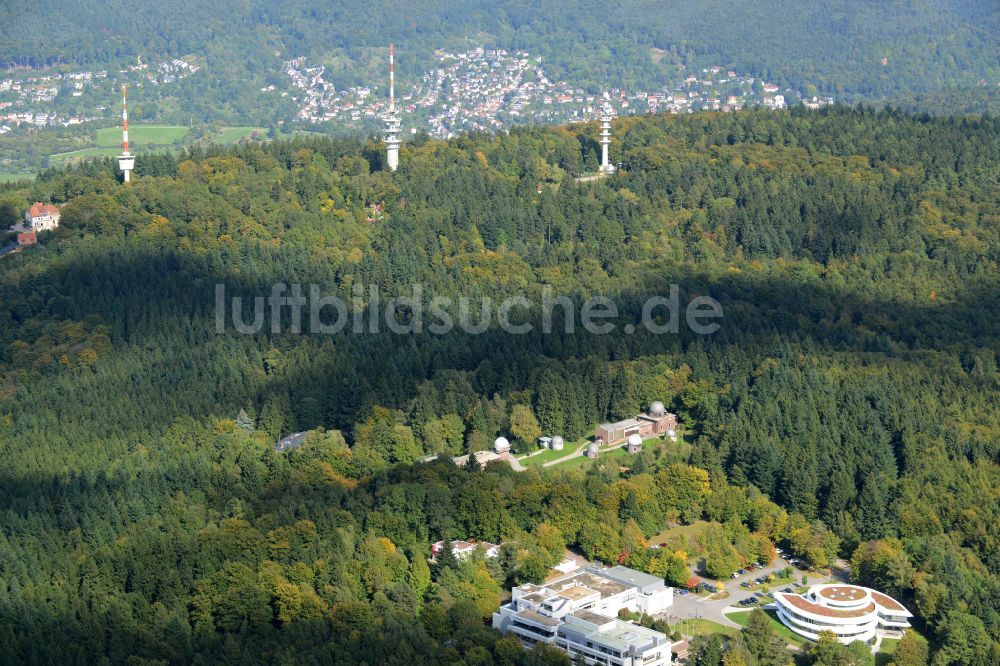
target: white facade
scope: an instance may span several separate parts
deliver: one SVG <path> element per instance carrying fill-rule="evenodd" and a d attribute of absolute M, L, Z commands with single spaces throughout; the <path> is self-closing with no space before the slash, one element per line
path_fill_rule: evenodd
<path fill-rule="evenodd" d="M 123 182 L 127 183 L 130 182 L 130 173 L 134 168 L 135 162 L 135 158 L 133 155 L 124 153 L 118 156 L 117 160 L 118 160 L 119 169 L 123 175 Z"/>
<path fill-rule="evenodd" d="M 479 468 L 483 468 L 489 463 L 494 461 L 503 459 L 501 454 L 491 451 L 478 451 L 473 453 L 451 458 L 454 464 L 460 467 L 465 467 L 468 463 L 471 456 L 474 460 Z"/>
<path fill-rule="evenodd" d="M 878 634 L 892 635 L 910 626 L 908 619 L 913 615 L 894 599 L 869 588 L 853 585 L 828 584 L 812 586 L 805 594 L 774 593 L 778 617 L 789 629 L 810 640 L 818 640 L 820 631 L 832 631 L 844 645 L 857 640 L 870 644 L 874 642 Z"/>
<path fill-rule="evenodd" d="M 613 117 L 613 109 L 606 93 L 605 100 L 601 109 L 599 141 L 602 149 L 602 155 L 600 169 L 600 173 L 610 174 L 614 172 L 615 168 L 609 161 L 609 148 L 611 132 L 611 121 Z"/>
<path fill-rule="evenodd" d="M 47 231 L 55 229 L 59 226 L 60 216 L 59 208 L 51 204 L 35 203 L 28 210 L 25 214 L 25 228 L 29 231 Z"/>
<path fill-rule="evenodd" d="M 663 580 L 622 566 L 608 568 L 592 567 L 541 586 L 524 585 L 513 588 L 511 602 L 502 606 L 493 616 L 493 626 L 506 633 L 512 633 L 528 646 L 542 641 L 554 645 L 584 663 L 614 666 L 668 666 L 671 660 L 670 641 L 663 633 L 616 619 L 620 609 L 656 615 L 672 604 L 672 589 L 664 585 Z"/>
<path fill-rule="evenodd" d="M 385 129 L 384 138 L 386 146 L 386 158 L 388 167 L 393 171 L 397 171 L 398 165 L 399 149 L 401 142 L 401 119 L 396 107 L 394 89 L 394 47 L 390 43 L 390 94 L 389 107 L 384 119 Z"/>
<path fill-rule="evenodd" d="M 482 548 L 484 556 L 488 558 L 498 557 L 500 550 L 500 545 L 487 542 L 479 542 L 475 543 L 462 540 L 455 540 L 450 543 L 451 549 L 456 558 L 461 560 L 470 556 L 475 552 L 477 548 Z M 436 559 L 445 548 L 445 540 L 433 543 L 431 549 L 433 558 Z"/>

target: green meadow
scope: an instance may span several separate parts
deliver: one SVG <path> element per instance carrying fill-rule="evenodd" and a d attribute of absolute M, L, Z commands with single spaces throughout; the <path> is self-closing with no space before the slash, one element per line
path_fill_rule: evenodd
<path fill-rule="evenodd" d="M 145 145 L 165 145 L 172 144 L 176 141 L 182 141 L 189 132 L 189 128 L 181 126 L 155 125 L 132 125 L 129 130 L 130 145 L 140 146 Z M 99 147 L 116 146 L 121 146 L 121 127 L 110 127 L 97 130 L 96 137 L 96 142 Z"/>
<path fill-rule="evenodd" d="M 141 153 L 145 151 L 176 151 L 179 145 L 187 145 L 190 132 L 190 128 L 182 126 L 160 125 L 134 125 L 130 127 L 130 150 L 135 153 Z M 121 153 L 121 128 L 117 126 L 97 129 L 95 140 L 96 146 L 50 155 L 50 162 L 54 165 L 62 165 L 90 158 L 115 157 Z M 230 145 L 235 144 L 244 138 L 250 138 L 255 131 L 263 137 L 268 129 L 261 127 L 239 126 L 237 127 L 225 127 L 208 138 L 209 142 Z M 15 177 L 8 177 L 4 180 L 15 180 Z"/>
<path fill-rule="evenodd" d="M 17 173 L 0 171 L 0 183 L 4 183 L 15 182 L 25 180 L 33 180 L 36 174 L 28 173 Z"/>
<path fill-rule="evenodd" d="M 213 138 L 213 142 L 225 145 L 230 145 L 238 143 L 241 139 L 245 138 L 249 139 L 255 131 L 262 137 L 266 135 L 267 129 L 262 127 L 244 126 L 237 126 L 235 127 L 224 127 L 219 135 Z"/>

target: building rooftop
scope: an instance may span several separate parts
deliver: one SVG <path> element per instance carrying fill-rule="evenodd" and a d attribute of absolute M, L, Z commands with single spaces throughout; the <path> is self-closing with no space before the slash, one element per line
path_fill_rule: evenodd
<path fill-rule="evenodd" d="M 611 622 L 615 619 L 589 610 L 578 610 L 571 614 L 570 616 L 597 626 L 602 626 Z"/>
<path fill-rule="evenodd" d="M 59 209 L 55 206 L 51 204 L 36 202 L 30 208 L 28 212 L 31 218 L 46 216 L 45 215 L 59 215 Z"/>
<path fill-rule="evenodd" d="M 624 428 L 639 427 L 640 423 L 636 418 L 629 418 L 613 423 L 608 423 L 602 424 L 598 427 L 614 430 L 622 429 Z"/>
<path fill-rule="evenodd" d="M 557 619 L 539 614 L 535 611 L 529 609 L 521 611 L 515 614 L 517 618 L 545 626 L 552 627 L 558 626 L 563 623 Z"/>
<path fill-rule="evenodd" d="M 288 436 L 280 440 L 275 444 L 274 449 L 276 451 L 283 451 L 289 449 L 299 448 L 304 442 L 306 434 L 305 432 L 300 432 Z"/>
<path fill-rule="evenodd" d="M 558 595 L 573 600 L 579 600 L 594 594 L 596 591 L 592 589 L 578 585 L 574 585 L 558 591 Z"/>
<path fill-rule="evenodd" d="M 576 585 L 581 585 L 596 591 L 600 593 L 602 597 L 617 594 L 628 588 L 629 586 L 607 578 L 587 572 L 577 572 L 568 577 L 551 582 L 547 586 L 558 594 L 564 589 Z"/>
<path fill-rule="evenodd" d="M 859 587 L 847 585 L 835 586 L 825 587 L 819 590 L 819 594 L 828 599 L 835 601 L 858 601 L 862 599 L 866 596 L 866 591 Z"/>
<path fill-rule="evenodd" d="M 577 631 L 582 631 L 594 636 L 594 640 L 599 642 L 601 646 L 627 653 L 633 648 L 640 651 L 652 645 L 667 642 L 667 637 L 660 632 L 613 618 L 609 618 L 589 611 L 579 611 L 566 618 L 568 626 Z M 599 627 L 596 631 L 589 627 Z"/>
<path fill-rule="evenodd" d="M 912 615 L 905 607 L 889 596 L 876 592 L 872 590 L 871 594 L 877 604 L 881 607 L 887 610 L 894 611 L 910 616 Z"/>
<path fill-rule="evenodd" d="M 647 587 L 661 588 L 665 587 L 664 580 L 659 577 L 632 569 L 624 566 L 619 565 L 599 572 L 604 576 L 609 577 L 617 581 L 641 588 L 645 591 Z"/>
<path fill-rule="evenodd" d="M 821 616 L 835 618 L 854 618 L 863 617 L 871 613 L 875 610 L 875 603 L 870 603 L 861 608 L 853 609 L 840 609 L 832 608 L 811 602 L 801 595 L 786 593 L 775 593 L 775 597 L 800 610 Z"/>

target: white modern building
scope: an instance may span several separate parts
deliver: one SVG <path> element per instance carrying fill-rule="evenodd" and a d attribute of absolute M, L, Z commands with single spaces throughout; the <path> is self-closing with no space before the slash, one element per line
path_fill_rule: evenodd
<path fill-rule="evenodd" d="M 878 636 L 898 637 L 904 629 L 910 626 L 908 619 L 913 615 L 895 599 L 866 587 L 842 584 L 813 585 L 805 594 L 774 593 L 777 614 L 783 623 L 794 632 L 808 639 L 816 641 L 821 631 L 832 631 L 842 643 L 847 644 L 857 640 L 870 644 L 876 643 Z"/>
<path fill-rule="evenodd" d="M 669 666 L 671 659 L 671 643 L 666 634 L 617 619 L 619 609 L 656 615 L 673 604 L 673 591 L 659 578 L 622 566 L 607 568 L 593 566 L 540 586 L 527 584 L 512 589 L 512 600 L 498 609 L 492 620 L 493 627 L 505 633 L 513 633 L 527 647 L 543 641 L 559 648 L 581 663 L 615 666 Z"/>
<path fill-rule="evenodd" d="M 450 543 L 451 549 L 456 558 L 460 560 L 464 559 L 470 556 L 475 552 L 477 548 L 482 548 L 485 557 L 490 558 L 498 556 L 500 551 L 500 545 L 487 542 L 472 542 L 461 540 L 455 540 Z M 437 558 L 445 548 L 446 541 L 443 540 L 433 543 L 431 549 L 433 559 Z"/>

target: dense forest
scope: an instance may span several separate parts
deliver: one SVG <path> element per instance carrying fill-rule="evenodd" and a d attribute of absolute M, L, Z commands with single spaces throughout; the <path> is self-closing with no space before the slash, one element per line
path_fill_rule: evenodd
<path fill-rule="evenodd" d="M 596 127 L 540 128 L 405 144 L 398 173 L 386 171 L 377 140 L 311 137 L 142 158 L 127 188 L 109 160 L 48 172 L 30 184 L 0 188 L 0 215 L 15 216 L 34 200 L 62 204 L 62 226 L 33 249 L 0 258 L 0 543 L 0 654 L 23 663 L 563 663 L 561 653 L 524 649 L 483 624 L 509 584 L 540 579 L 568 545 L 604 561 L 619 560 L 677 582 L 679 553 L 699 552 L 718 573 L 784 545 L 818 567 L 849 558 L 857 579 L 896 594 L 916 613 L 934 665 L 993 664 L 1000 660 L 1000 395 L 997 357 L 1000 303 L 1000 121 L 918 116 L 862 108 L 633 118 L 616 122 L 613 158 L 625 167 L 610 179 L 581 183 L 573 178 L 597 164 Z M 216 334 L 215 284 L 246 298 L 268 294 L 275 282 L 313 284 L 347 299 L 355 286 L 473 298 L 525 294 L 535 301 L 545 285 L 576 303 L 596 293 L 613 297 L 625 320 L 638 321 L 644 299 L 679 284 L 683 298 L 711 294 L 725 309 L 721 328 L 711 336 L 616 332 L 509 335 L 493 325 L 481 334 Z M 498 434 L 524 442 L 540 431 L 579 438 L 603 420 L 632 415 L 659 399 L 686 425 L 686 443 L 643 453 L 626 469 L 604 458 L 570 469 L 459 468 L 447 461 L 416 463 L 422 455 L 484 450 Z M 427 562 L 431 543 L 444 537 L 509 542 L 498 559 Z M 714 527 L 695 543 L 678 542 L 652 556 L 645 541 L 666 526 L 705 519 Z M 785 661 L 754 633 L 728 644 L 727 663 L 771 664 Z M 274 452 L 278 436 L 311 430 L 301 450 Z M 804 654 L 807 663 L 845 663 L 831 645 Z M 722 660 L 722 647 L 702 644 L 705 665 Z"/>
<path fill-rule="evenodd" d="M 435 49 L 469 45 L 528 50 L 544 57 L 550 76 L 594 89 L 609 85 L 633 89 L 663 84 L 676 77 L 678 64 L 693 69 L 714 65 L 737 67 L 743 73 L 809 93 L 834 95 L 840 101 L 874 100 L 914 93 L 949 94 L 959 106 L 963 92 L 981 85 L 993 90 L 1000 78 L 995 44 L 1000 28 L 1000 9 L 990 0 L 860 2 L 856 0 L 827 0 L 815 3 L 766 0 L 649 3 L 636 0 L 609 4 L 590 0 L 559 5 L 558 10 L 529 0 L 457 2 L 453 1 L 320 3 L 315 0 L 251 0 L 243 3 L 157 2 L 150 0 L 74 2 L 68 12 L 66 0 L 14 0 L 0 5 L 0 64 L 38 67 L 64 63 L 121 66 L 140 56 L 163 59 L 192 53 L 207 60 L 208 83 L 186 83 L 181 93 L 190 112 L 216 119 L 235 113 L 246 121 L 271 122 L 257 114 L 252 93 L 281 77 L 280 61 L 275 55 L 333 57 L 352 63 L 334 82 L 340 87 L 371 81 L 373 52 L 394 40 L 400 47 L 399 67 L 404 77 L 424 72 Z"/>

